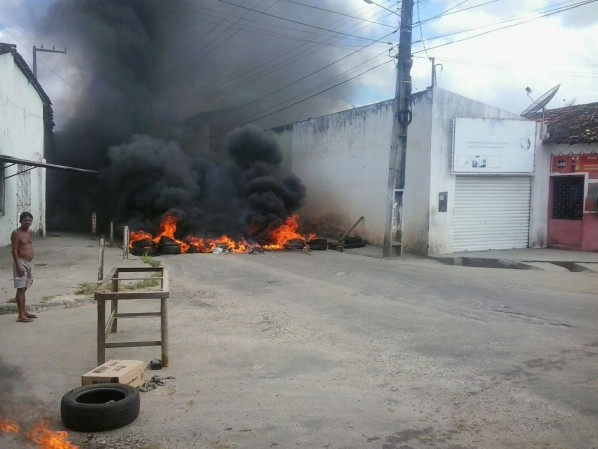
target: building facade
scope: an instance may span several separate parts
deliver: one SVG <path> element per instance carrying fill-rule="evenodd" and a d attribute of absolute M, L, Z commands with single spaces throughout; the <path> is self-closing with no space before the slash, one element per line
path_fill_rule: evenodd
<path fill-rule="evenodd" d="M 408 130 L 402 235 L 403 251 L 424 255 L 439 255 L 457 252 L 546 246 L 550 153 L 542 148 L 541 136 L 542 124 L 436 87 L 411 96 L 412 121 Z M 274 133 L 294 173 L 302 179 L 307 189 L 306 201 L 300 212 L 301 216 L 321 230 L 333 223 L 335 227 L 346 230 L 362 216 L 359 232 L 369 243 L 382 244 L 384 235 L 393 105 L 391 100 L 275 128 Z"/>
<path fill-rule="evenodd" d="M 12 230 L 19 226 L 19 214 L 24 211 L 30 211 L 35 218 L 31 229 L 39 235 L 44 235 L 46 211 L 45 201 L 46 191 L 46 173 L 44 168 L 21 163 L 16 163 L 10 159 L 22 161 L 45 162 L 45 141 L 48 131 L 52 129 L 52 114 L 50 101 L 14 45 L 0 43 L 0 246 L 9 245 Z"/>
<path fill-rule="evenodd" d="M 547 237 L 547 245 L 551 247 L 574 249 L 588 251 L 598 251 L 598 103 L 592 103 L 565 107 L 547 111 L 542 115 L 538 115 L 536 119 L 543 121 L 546 132 L 544 136 L 544 151 L 550 154 Z"/>

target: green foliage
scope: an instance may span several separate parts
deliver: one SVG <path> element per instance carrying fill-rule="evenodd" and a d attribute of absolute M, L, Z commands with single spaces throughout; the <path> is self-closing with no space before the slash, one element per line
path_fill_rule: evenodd
<path fill-rule="evenodd" d="M 93 294 L 96 288 L 97 284 L 93 282 L 86 282 L 79 284 L 79 289 L 75 291 L 75 294 L 89 296 Z"/>
<path fill-rule="evenodd" d="M 149 265 L 153 268 L 156 268 L 161 266 L 160 262 L 150 256 L 146 255 L 142 256 L 141 257 L 142 262 Z"/>

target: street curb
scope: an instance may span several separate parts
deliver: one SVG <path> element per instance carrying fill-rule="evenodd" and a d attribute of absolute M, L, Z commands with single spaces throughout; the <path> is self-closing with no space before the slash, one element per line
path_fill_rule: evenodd
<path fill-rule="evenodd" d="M 504 259 L 481 258 L 458 256 L 430 256 L 429 258 L 433 259 L 448 265 L 485 268 L 521 269 L 530 270 L 543 270 L 542 268 L 532 265 L 534 263 L 543 263 L 552 264 L 563 268 L 571 272 L 585 272 L 594 273 L 598 271 L 587 266 L 587 263 L 570 261 L 533 260 L 526 260 L 520 261 Z"/>
<path fill-rule="evenodd" d="M 448 256 L 430 256 L 431 259 L 436 260 L 448 265 L 485 268 L 517 269 L 540 269 L 527 264 L 522 262 L 504 259 L 479 258 L 471 257 L 465 257 L 461 256 L 457 257 Z"/>

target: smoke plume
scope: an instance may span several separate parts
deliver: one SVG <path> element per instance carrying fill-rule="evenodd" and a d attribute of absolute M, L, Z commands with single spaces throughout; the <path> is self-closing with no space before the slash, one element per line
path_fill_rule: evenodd
<path fill-rule="evenodd" d="M 281 168 L 283 157 L 271 134 L 260 129 L 275 123 L 262 122 L 230 132 L 263 112 L 264 100 L 251 100 L 298 76 L 291 64 L 273 73 L 262 73 L 250 87 L 243 81 L 243 71 L 269 52 L 280 54 L 280 43 L 268 36 L 244 33 L 248 25 L 242 10 L 229 6 L 214 17 L 226 18 L 219 29 L 213 24 L 214 2 L 199 0 L 190 2 L 153 0 L 72 0 L 53 3 L 38 27 L 58 42 L 67 41 L 71 44 L 66 58 L 74 69 L 68 75 L 72 95 L 60 101 L 60 109 L 67 118 L 57 118 L 59 124 L 48 160 L 53 163 L 101 170 L 100 176 L 48 171 L 48 227 L 88 229 L 91 212 L 97 212 L 99 229 L 106 229 L 109 221 L 147 229 L 156 227 L 160 216 L 175 209 L 181 220 L 181 231 L 197 234 L 219 234 L 242 235 L 259 239 L 268 228 L 280 223 L 300 207 L 305 190 L 300 180 Z M 278 125 L 300 118 L 294 110 L 294 117 L 281 114 L 274 117 Z M 315 52 L 310 65 L 329 60 L 330 55 Z M 269 12 L 279 14 L 282 7 L 275 1 Z M 224 81 L 238 72 L 239 78 L 232 84 Z M 320 104 L 329 106 L 335 102 L 322 97 Z M 228 49 L 225 56 L 219 48 Z"/>

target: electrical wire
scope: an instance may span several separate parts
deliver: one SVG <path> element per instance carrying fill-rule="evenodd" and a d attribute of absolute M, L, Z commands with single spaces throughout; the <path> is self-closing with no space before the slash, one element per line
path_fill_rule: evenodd
<path fill-rule="evenodd" d="M 347 14 L 336 11 L 315 6 L 306 4 L 295 0 L 282 0 L 289 3 L 297 4 L 301 6 L 318 10 L 331 13 L 340 15 L 354 19 L 367 22 L 378 25 L 392 28 L 396 28 L 395 26 L 382 23 L 360 17 Z"/>
<path fill-rule="evenodd" d="M 365 37 L 337 31 L 298 21 L 267 13 L 230 2 L 226 0 L 217 0 L 220 2 L 251 11 L 257 12 L 263 15 L 281 20 L 286 21 L 297 24 L 316 29 L 325 31 L 337 34 L 351 37 L 368 41 L 375 41 L 372 39 Z"/>
<path fill-rule="evenodd" d="M 498 31 L 509 28 L 525 24 L 547 17 L 566 11 L 590 4 L 594 3 L 598 0 L 586 0 L 567 7 L 563 7 L 557 10 L 548 12 L 539 16 L 535 17 L 515 23 L 492 29 L 484 32 L 469 36 L 456 40 L 437 45 L 433 47 L 428 48 L 428 50 L 434 49 L 479 37 L 485 35 Z M 478 27 L 451 33 L 444 35 L 428 38 L 428 41 L 441 38 L 450 35 L 458 34 L 471 31 L 482 28 L 486 28 L 489 26 L 481 26 L 483 27 Z M 415 54 L 422 52 L 423 50 L 412 52 Z M 518 18 L 505 20 L 510 21 L 517 20 Z M 421 42 L 419 41 L 415 41 L 411 43 L 414 44 Z"/>

